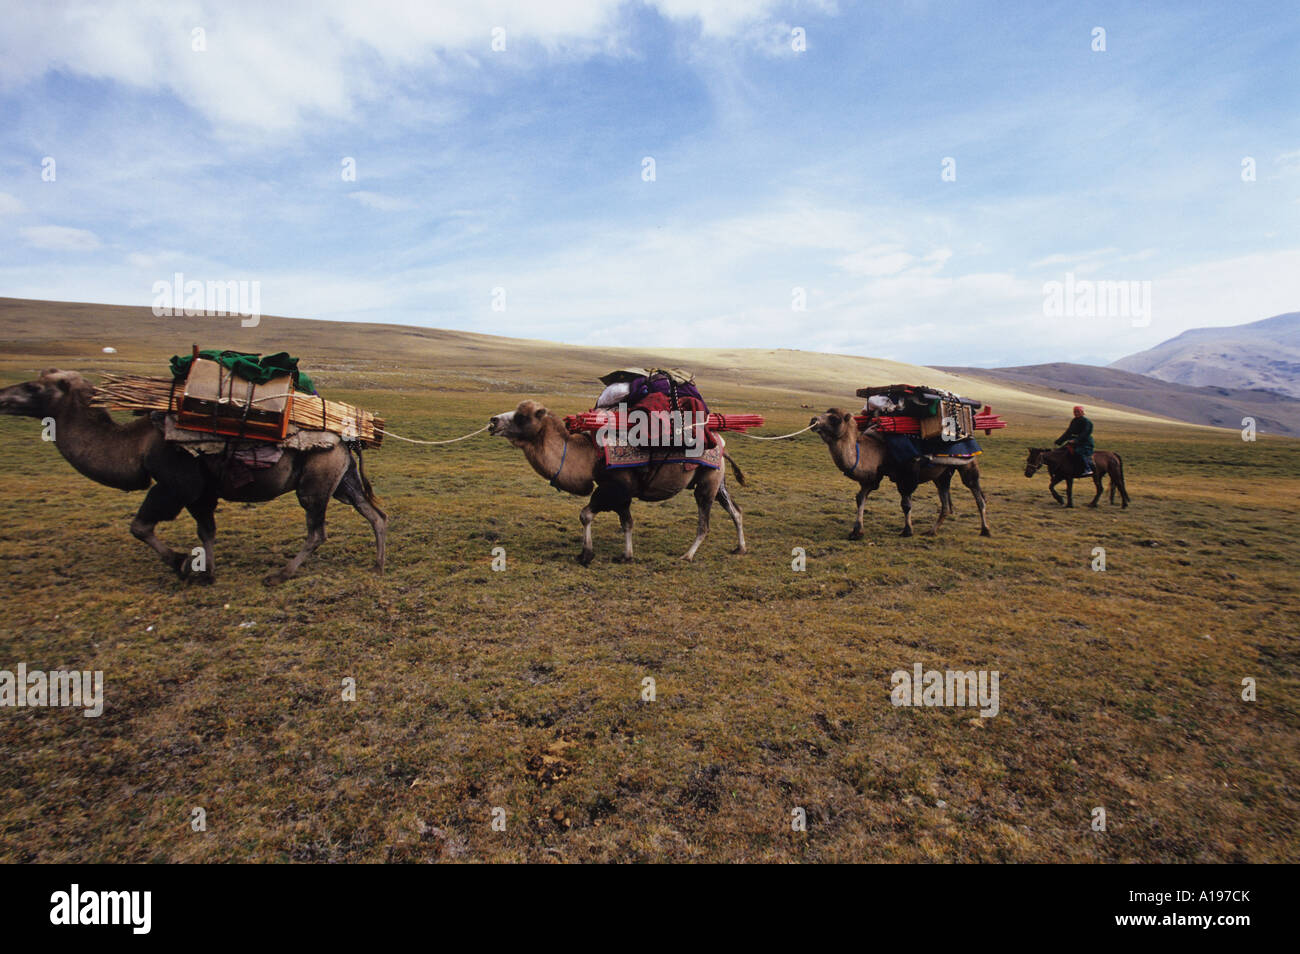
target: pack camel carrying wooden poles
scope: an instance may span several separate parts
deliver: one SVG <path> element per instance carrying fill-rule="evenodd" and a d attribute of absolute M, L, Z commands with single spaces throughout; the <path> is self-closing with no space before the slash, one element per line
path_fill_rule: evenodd
<path fill-rule="evenodd" d="M 382 445 L 384 421 L 372 413 L 343 402 L 330 401 L 316 393 L 311 379 L 297 368 L 298 360 L 285 353 L 266 356 L 230 351 L 199 351 L 196 345 L 190 355 L 171 358 L 172 379 L 106 372 L 96 390 L 92 406 L 139 413 L 157 411 L 176 416 L 178 425 L 189 430 L 242 439 L 279 442 L 285 439 L 291 426 L 304 430 L 329 431 L 368 447 Z"/>

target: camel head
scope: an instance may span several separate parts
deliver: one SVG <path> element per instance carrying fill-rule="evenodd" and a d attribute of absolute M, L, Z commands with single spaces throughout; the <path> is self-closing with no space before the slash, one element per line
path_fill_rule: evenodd
<path fill-rule="evenodd" d="M 857 440 L 858 429 L 854 413 L 840 408 L 832 408 L 827 411 L 812 418 L 810 424 L 813 431 L 821 436 L 827 444 L 835 444 L 846 436 L 851 440 Z"/>
<path fill-rule="evenodd" d="M 1036 472 L 1044 463 L 1044 455 L 1049 451 L 1044 448 L 1030 448 L 1025 469 L 1025 478 L 1032 478 Z"/>
<path fill-rule="evenodd" d="M 518 447 L 534 442 L 540 433 L 550 412 L 542 405 L 530 399 L 521 402 L 514 411 L 501 413 L 492 417 L 489 422 L 489 434 L 506 437 L 512 445 Z"/>
<path fill-rule="evenodd" d="M 64 403 L 77 397 L 88 397 L 94 390 L 77 372 L 47 369 L 36 380 L 0 389 L 0 413 L 18 416 L 41 418 L 55 415 Z"/>

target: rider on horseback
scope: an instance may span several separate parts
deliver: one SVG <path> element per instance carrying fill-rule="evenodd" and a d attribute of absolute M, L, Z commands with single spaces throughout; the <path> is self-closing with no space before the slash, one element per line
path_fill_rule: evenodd
<path fill-rule="evenodd" d="M 1054 443 L 1058 445 L 1066 444 L 1080 459 L 1083 469 L 1079 476 L 1089 476 L 1093 474 L 1093 466 L 1092 455 L 1094 450 L 1092 422 L 1086 417 L 1082 406 L 1074 406 L 1073 411 L 1073 418 L 1066 430 Z"/>

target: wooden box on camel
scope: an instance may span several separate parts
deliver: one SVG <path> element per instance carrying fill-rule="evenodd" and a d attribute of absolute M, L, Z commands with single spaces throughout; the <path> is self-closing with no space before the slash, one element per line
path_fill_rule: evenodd
<path fill-rule="evenodd" d="M 195 358 L 191 364 L 177 418 L 178 423 L 182 428 L 233 437 L 281 441 L 287 434 L 294 397 L 292 376 L 286 373 L 259 384 L 237 376 L 217 361 Z"/>
<path fill-rule="evenodd" d="M 190 409 L 185 408 L 188 385 L 183 382 L 140 375 L 105 373 L 92 398 L 92 405 L 110 410 L 144 413 L 158 411 L 178 415 L 181 427 L 229 436 L 240 436 L 239 426 L 246 406 L 251 419 L 254 410 L 240 391 L 250 383 L 240 380 L 234 387 L 235 402 L 228 402 L 219 415 L 218 426 L 214 429 L 211 414 L 200 413 L 207 398 L 197 391 Z M 290 392 L 286 395 L 262 391 L 263 386 L 258 385 L 253 400 L 264 395 L 273 398 L 268 405 L 283 399 L 285 411 L 282 429 L 275 433 L 275 426 L 246 429 L 241 435 L 247 439 L 278 441 L 283 439 L 291 425 L 304 430 L 327 430 L 370 447 L 382 445 L 384 420 L 370 412 L 346 403 L 327 400 L 317 395 Z"/>

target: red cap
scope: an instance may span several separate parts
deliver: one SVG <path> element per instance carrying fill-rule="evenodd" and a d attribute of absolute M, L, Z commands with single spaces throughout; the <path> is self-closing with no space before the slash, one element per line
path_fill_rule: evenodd
<path fill-rule="evenodd" d="M 1076 405 L 1073 409 L 1074 413 L 1079 414 L 1083 414 L 1085 409 L 1081 406 Z"/>

